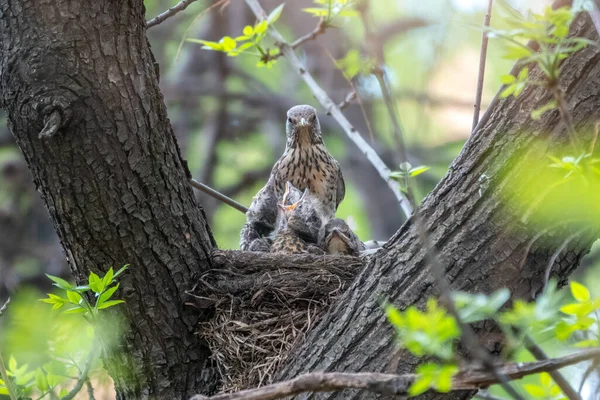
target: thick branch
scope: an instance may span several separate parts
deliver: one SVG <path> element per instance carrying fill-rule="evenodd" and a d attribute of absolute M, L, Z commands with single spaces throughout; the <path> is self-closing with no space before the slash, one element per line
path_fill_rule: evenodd
<path fill-rule="evenodd" d="M 240 392 L 209 397 L 198 395 L 191 400 L 274 400 L 306 392 L 329 392 L 347 389 L 364 389 L 382 395 L 408 395 L 408 390 L 415 378 L 415 374 L 407 374 L 401 375 L 374 373 L 312 373 L 287 381 L 255 389 L 245 390 Z M 512 380 L 517 380 L 529 375 L 552 371 L 588 360 L 600 357 L 600 347 L 572 354 L 564 357 L 535 362 L 500 365 L 496 368 L 501 374 L 507 376 Z M 499 382 L 494 375 L 485 369 L 464 369 L 453 378 L 452 391 L 476 390 Z"/>

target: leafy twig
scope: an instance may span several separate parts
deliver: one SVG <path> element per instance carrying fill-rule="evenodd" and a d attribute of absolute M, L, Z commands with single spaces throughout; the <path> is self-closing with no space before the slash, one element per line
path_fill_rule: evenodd
<path fill-rule="evenodd" d="M 150 28 L 161 23 L 165 20 L 184 10 L 196 0 L 181 0 L 179 3 L 153 18 L 146 23 L 147 28 Z"/>
<path fill-rule="evenodd" d="M 362 389 L 382 395 L 397 395 L 404 396 L 408 395 L 408 389 L 417 376 L 413 374 L 400 375 L 376 373 L 337 373 L 311 373 L 303 375 L 291 380 L 253 389 L 245 390 L 238 392 L 218 395 L 210 397 L 199 395 L 192 397 L 193 400 L 273 400 L 308 392 L 331 392 L 346 389 Z M 512 380 L 520 379 L 526 376 L 543 372 L 554 371 L 564 367 L 600 357 L 600 348 L 594 348 L 578 352 L 564 357 L 536 362 L 496 365 L 498 372 Z M 479 368 L 463 370 L 453 377 L 452 390 L 476 390 L 499 382 L 498 378 L 488 371 Z"/>
<path fill-rule="evenodd" d="M 482 36 L 482 40 L 480 53 L 479 68 L 477 85 L 472 128 L 473 132 L 478 124 L 481 105 L 484 79 L 487 54 L 488 38 L 485 28 Z M 484 26 L 486 28 L 490 26 L 490 22 L 492 9 L 493 0 L 488 0 L 488 6 L 484 21 Z"/>
<path fill-rule="evenodd" d="M 412 213 L 412 209 L 408 200 L 401 192 L 399 184 L 390 177 L 390 170 L 372 148 L 362 137 L 358 131 L 354 128 L 341 111 L 322 88 L 318 84 L 304 66 L 296 55 L 294 51 L 277 30 L 271 26 L 268 31 L 275 41 L 280 43 L 281 52 L 292 65 L 296 71 L 303 79 L 316 98 L 320 103 L 332 116 L 338 123 L 347 135 L 363 153 L 386 182 L 396 197 L 404 213 L 408 218 Z M 245 0 L 248 5 L 258 19 L 263 20 L 267 18 L 265 11 L 257 0 Z"/>

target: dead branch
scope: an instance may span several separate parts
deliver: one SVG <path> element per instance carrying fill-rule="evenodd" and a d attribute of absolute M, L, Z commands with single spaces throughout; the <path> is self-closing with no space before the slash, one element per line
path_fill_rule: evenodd
<path fill-rule="evenodd" d="M 285 382 L 278 383 L 260 388 L 247 390 L 231 394 L 225 394 L 208 397 L 200 395 L 193 396 L 191 400 L 273 400 L 306 392 L 329 392 L 347 389 L 364 389 L 382 395 L 408 395 L 408 390 L 415 378 L 415 374 L 407 374 L 401 375 L 374 373 L 334 373 L 316 373 L 306 374 Z M 517 363 L 498 365 L 497 370 L 502 374 L 512 380 L 522 379 L 524 376 L 557 370 L 564 367 L 600 357 L 600 348 L 596 348 L 578 352 L 564 357 L 527 363 Z M 452 391 L 476 390 L 499 382 L 494 375 L 484 368 L 464 369 L 453 378 Z"/>

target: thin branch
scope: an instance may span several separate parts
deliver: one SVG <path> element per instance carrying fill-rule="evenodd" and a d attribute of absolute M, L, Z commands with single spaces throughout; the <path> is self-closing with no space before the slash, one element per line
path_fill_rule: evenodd
<path fill-rule="evenodd" d="M 243 213 L 246 213 L 249 209 L 232 199 L 215 190 L 204 184 L 199 182 L 194 179 L 190 179 L 190 184 L 195 188 L 234 208 L 238 210 Z"/>
<path fill-rule="evenodd" d="M 223 394 L 210 397 L 195 395 L 191 400 L 273 400 L 308 392 L 331 392 L 346 389 L 362 389 L 382 395 L 394 395 L 407 396 L 409 388 L 414 381 L 416 376 L 412 374 L 397 375 L 393 374 L 371 373 L 337 373 L 311 373 L 303 375 L 291 380 L 262 387 L 228 394 Z M 495 366 L 500 373 L 512 380 L 520 379 L 526 376 L 543 372 L 554 371 L 567 366 L 600 357 L 600 348 L 595 348 L 578 352 L 564 357 L 541 361 L 526 363 L 514 363 Z M 475 390 L 500 382 L 493 374 L 482 368 L 468 369 L 459 372 L 453 379 L 452 390 Z"/>
<path fill-rule="evenodd" d="M 385 181 L 396 197 L 402 210 L 408 219 L 412 213 L 412 209 L 408 200 L 403 194 L 400 189 L 400 185 L 390 177 L 390 170 L 372 148 L 362 137 L 359 132 L 355 129 L 337 106 L 313 78 L 296 55 L 294 51 L 277 30 L 270 26 L 268 32 L 276 41 L 280 43 L 281 52 L 292 65 L 297 73 L 301 76 L 315 97 L 326 111 L 330 113 L 347 135 L 367 158 Z M 259 20 L 264 20 L 267 16 L 262 7 L 257 0 L 245 0 L 248 5 Z"/>
<path fill-rule="evenodd" d="M 479 118 L 482 96 L 486 62 L 487 55 L 488 39 L 487 33 L 484 28 L 482 39 L 480 54 L 479 67 L 477 86 L 472 127 L 472 132 L 476 128 Z M 489 27 L 490 25 L 491 16 L 493 0 L 488 0 L 488 6 L 484 21 L 484 27 Z"/>
<path fill-rule="evenodd" d="M 165 20 L 184 10 L 196 0 L 182 0 L 174 6 L 148 21 L 146 22 L 147 28 L 150 28 L 161 23 Z"/>
<path fill-rule="evenodd" d="M 0 307 L 0 316 L 2 316 L 7 307 L 10 303 L 11 302 L 11 298 L 9 297 L 6 301 L 2 307 Z"/>
<path fill-rule="evenodd" d="M 564 395 L 568 397 L 571 400 L 582 400 L 581 397 L 563 376 L 558 370 L 554 371 L 549 371 L 549 373 L 552 378 L 562 391 Z M 549 358 L 546 354 L 541 347 L 539 347 L 529 335 L 525 335 L 525 343 L 528 351 L 539 361 L 544 360 L 548 360 Z"/>
<path fill-rule="evenodd" d="M 506 400 L 503 398 L 492 395 L 487 391 L 480 391 L 474 395 L 474 398 L 478 398 L 484 400 Z"/>
<path fill-rule="evenodd" d="M 357 98 L 357 94 L 355 90 L 353 90 L 347 94 L 343 101 L 338 104 L 338 108 L 341 110 L 345 109 L 348 106 Z"/>
<path fill-rule="evenodd" d="M 72 400 L 81 390 L 83 386 L 89 379 L 88 375 L 92 365 L 95 358 L 96 348 L 96 344 L 97 338 L 92 339 L 92 343 L 90 351 L 88 354 L 83 368 L 78 379 L 75 384 L 72 390 L 64 396 L 59 399 L 61 400 Z"/>
<path fill-rule="evenodd" d="M 87 378 L 85 382 L 87 390 L 89 400 L 95 400 L 94 391 L 94 389 L 90 381 L 89 377 Z"/>
<path fill-rule="evenodd" d="M 585 382 L 594 370 L 596 368 L 597 368 L 600 363 L 600 358 L 597 358 L 593 360 L 593 361 L 586 370 L 583 375 L 579 386 L 579 393 L 581 393 L 585 384 Z"/>

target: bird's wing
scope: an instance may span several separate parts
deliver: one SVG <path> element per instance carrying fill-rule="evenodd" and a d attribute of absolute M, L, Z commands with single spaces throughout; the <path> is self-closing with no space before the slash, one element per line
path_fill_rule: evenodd
<path fill-rule="evenodd" d="M 345 184 L 341 168 L 338 162 L 334 160 L 336 168 L 337 181 L 336 186 L 336 210 L 340 203 L 341 203 L 345 196 Z"/>

